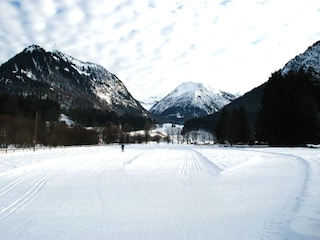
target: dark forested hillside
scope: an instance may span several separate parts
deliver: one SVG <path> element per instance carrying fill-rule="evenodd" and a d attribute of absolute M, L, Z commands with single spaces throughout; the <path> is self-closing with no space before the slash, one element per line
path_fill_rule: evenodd
<path fill-rule="evenodd" d="M 268 81 L 235 100 L 224 107 L 223 111 L 202 118 L 192 119 L 186 122 L 184 128 L 184 132 L 197 129 L 204 129 L 213 132 L 217 135 L 219 141 L 224 141 L 229 134 L 227 141 L 230 141 L 230 133 L 226 134 L 230 129 L 222 131 L 221 126 L 229 124 L 221 123 L 222 120 L 226 119 L 226 115 L 231 116 L 234 110 L 239 111 L 242 106 L 245 110 L 251 131 L 251 137 L 255 136 L 256 140 L 263 141 L 276 145 L 300 145 L 309 142 L 320 142 L 320 136 L 319 130 L 320 106 L 320 40 L 310 47 L 304 52 L 291 59 L 282 69 L 272 74 Z"/>
<path fill-rule="evenodd" d="M 97 144 L 101 136 L 102 128 L 108 128 L 114 126 L 112 135 L 114 135 L 114 129 L 131 130 L 143 129 L 152 122 L 149 112 L 144 109 L 138 101 L 134 99 L 120 79 L 99 65 L 93 63 L 83 62 L 58 51 L 49 52 L 36 45 L 31 45 L 0 66 L 0 147 L 6 147 L 10 144 L 17 146 L 28 146 L 37 144 L 54 145 Z M 62 112 L 71 118 L 74 123 L 72 127 L 58 120 Z M 119 137 L 113 139 L 119 141 Z"/>
<path fill-rule="evenodd" d="M 104 132 L 103 139 L 106 139 L 108 143 L 115 141 L 125 140 L 120 134 L 134 130 L 145 129 L 145 126 L 151 126 L 153 122 L 150 118 L 137 116 L 128 114 L 119 115 L 114 111 L 91 109 L 71 109 L 66 113 L 74 122 L 74 126 L 68 126 L 63 122 L 59 121 L 61 111 L 59 103 L 49 99 L 39 99 L 34 95 L 25 97 L 20 95 L 4 94 L 0 94 L 0 148 L 5 148 L 11 144 L 17 147 L 27 147 L 34 146 L 35 143 L 40 144 L 53 146 L 62 145 L 74 145 L 97 144 L 99 140 L 99 129 Z M 88 129 L 86 126 L 95 127 Z"/>
<path fill-rule="evenodd" d="M 26 96 L 34 95 L 40 98 L 48 98 L 59 103 L 61 108 L 65 109 L 80 108 L 91 108 L 114 111 L 120 114 L 131 114 L 139 116 L 145 116 L 149 114 L 141 105 L 137 100 L 133 98 L 121 80 L 101 66 L 93 63 L 83 62 L 58 51 L 49 52 L 37 45 L 31 45 L 0 66 L 0 93 L 6 93 Z"/>
<path fill-rule="evenodd" d="M 36 97 L 31 95 L 26 97 L 8 94 L 0 94 L 0 115 L 8 115 L 22 119 L 23 118 L 33 119 L 35 117 L 35 113 L 38 112 L 45 121 L 57 121 L 60 115 L 60 105 L 56 102 L 52 100 L 48 99 L 39 99 Z"/>
<path fill-rule="evenodd" d="M 223 108 L 220 112 L 204 118 L 192 119 L 185 124 L 184 131 L 188 131 L 201 128 L 215 133 L 216 137 L 219 142 L 245 142 L 256 140 L 263 142 L 267 142 L 272 145 L 301 145 L 320 141 L 320 82 L 308 71 L 301 70 L 295 73 L 291 71 L 284 75 L 280 71 L 273 73 L 268 82 L 242 96 Z M 240 110 L 245 112 L 249 127 L 247 125 L 246 120 L 241 124 L 243 117 L 238 116 Z M 250 132 L 248 135 L 248 128 Z"/>
<path fill-rule="evenodd" d="M 299 145 L 319 141 L 319 109 L 320 104 L 319 99 L 320 88 L 318 84 L 315 84 L 314 77 L 310 74 L 301 70 L 297 73 L 289 72 L 285 75 L 282 75 L 281 72 L 274 72 L 267 83 L 266 88 L 261 103 L 261 108 L 258 115 L 257 139 L 265 141 L 273 145 Z"/>

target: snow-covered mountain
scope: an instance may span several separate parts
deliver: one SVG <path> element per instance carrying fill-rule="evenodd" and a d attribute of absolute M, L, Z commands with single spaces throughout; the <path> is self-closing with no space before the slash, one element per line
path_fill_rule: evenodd
<path fill-rule="evenodd" d="M 161 95 L 163 96 L 151 96 L 143 99 L 139 99 L 139 101 L 144 108 L 148 110 L 152 107 L 163 98 L 166 94 Z"/>
<path fill-rule="evenodd" d="M 35 45 L 31 45 L 5 63 L 0 66 L 0 92 L 28 95 L 37 95 L 42 98 L 49 98 L 60 103 L 61 107 L 68 109 L 77 107 L 86 108 L 92 108 L 104 110 L 108 109 L 121 113 L 128 113 L 140 115 L 148 113 L 135 98 L 133 98 L 124 85 L 115 75 L 109 72 L 101 66 L 93 63 L 83 62 L 78 60 L 59 51 L 48 52 L 39 46 Z"/>
<path fill-rule="evenodd" d="M 237 96 L 223 91 L 217 90 L 209 86 L 206 86 L 200 83 L 188 82 L 180 85 L 160 101 L 155 104 L 150 110 L 151 113 L 157 116 L 159 120 L 165 122 L 170 121 L 178 123 L 183 123 L 187 120 L 193 118 L 204 116 L 218 111 L 224 106 L 232 101 L 237 98 Z"/>
<path fill-rule="evenodd" d="M 283 68 L 279 69 L 283 75 L 287 74 L 289 71 L 298 72 L 301 68 L 305 71 L 309 71 L 313 74 L 314 78 L 314 84 L 320 88 L 320 40 L 311 46 L 306 49 L 306 51 L 298 55 L 286 63 Z M 231 104 L 226 105 L 226 109 L 231 112 L 234 109 L 238 109 L 242 106 L 244 107 L 248 115 L 251 126 L 255 126 L 258 112 L 259 112 L 260 104 L 267 82 L 266 82 L 246 93 L 230 103 Z M 219 117 L 219 111 L 218 113 L 214 113 L 197 121 L 197 123 L 191 121 L 186 123 L 185 127 L 189 129 L 197 129 L 206 125 L 205 128 L 210 128 L 205 124 L 209 123 L 211 128 L 217 124 Z"/>
<path fill-rule="evenodd" d="M 304 52 L 298 55 L 287 63 L 281 70 L 282 74 L 286 74 L 290 71 L 297 72 L 301 69 L 305 71 L 311 71 L 311 72 L 314 76 L 314 77 L 320 81 L 320 41 L 318 41 L 311 46 Z"/>

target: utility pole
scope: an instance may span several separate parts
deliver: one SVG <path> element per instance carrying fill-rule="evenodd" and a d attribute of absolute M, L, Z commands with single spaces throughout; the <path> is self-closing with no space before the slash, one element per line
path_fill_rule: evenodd
<path fill-rule="evenodd" d="M 34 140 L 34 152 L 36 148 L 37 134 L 37 127 L 38 115 L 38 111 L 36 111 L 35 127 Z"/>

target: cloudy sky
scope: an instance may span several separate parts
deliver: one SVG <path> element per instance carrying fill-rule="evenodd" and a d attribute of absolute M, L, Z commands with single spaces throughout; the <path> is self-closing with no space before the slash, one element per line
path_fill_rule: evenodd
<path fill-rule="evenodd" d="M 80 60 L 97 63 L 118 76 L 125 84 L 133 96 L 139 100 L 144 100 L 154 96 L 163 97 L 181 83 L 189 81 L 206 83 L 218 89 L 233 93 L 244 93 L 266 81 L 272 72 L 279 69 L 289 60 L 320 39 L 320 0 L 314 0 L 159 0 L 0 0 L 0 63 L 3 63 L 31 44 L 37 44 L 49 51 L 57 49 Z"/>

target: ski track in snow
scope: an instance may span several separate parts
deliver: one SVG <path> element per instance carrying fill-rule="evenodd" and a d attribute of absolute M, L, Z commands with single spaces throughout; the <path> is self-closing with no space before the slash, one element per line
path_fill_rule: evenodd
<path fill-rule="evenodd" d="M 0 221 L 4 219 L 18 210 L 22 207 L 37 194 L 46 183 L 52 176 L 54 174 L 50 174 L 43 175 L 35 173 L 32 173 L 18 178 L 10 184 L 0 190 L 1 205 L 4 206 L 0 211 Z"/>
<path fill-rule="evenodd" d="M 32 152 L 19 152 L 0 155 L 0 239 L 280 239 L 320 239 L 320 209 L 319 205 L 320 191 L 320 160 L 317 156 L 318 150 L 311 149 L 269 148 L 254 149 L 220 148 L 210 146 L 128 145 L 123 153 L 119 146 L 84 147 L 62 148 Z"/>

